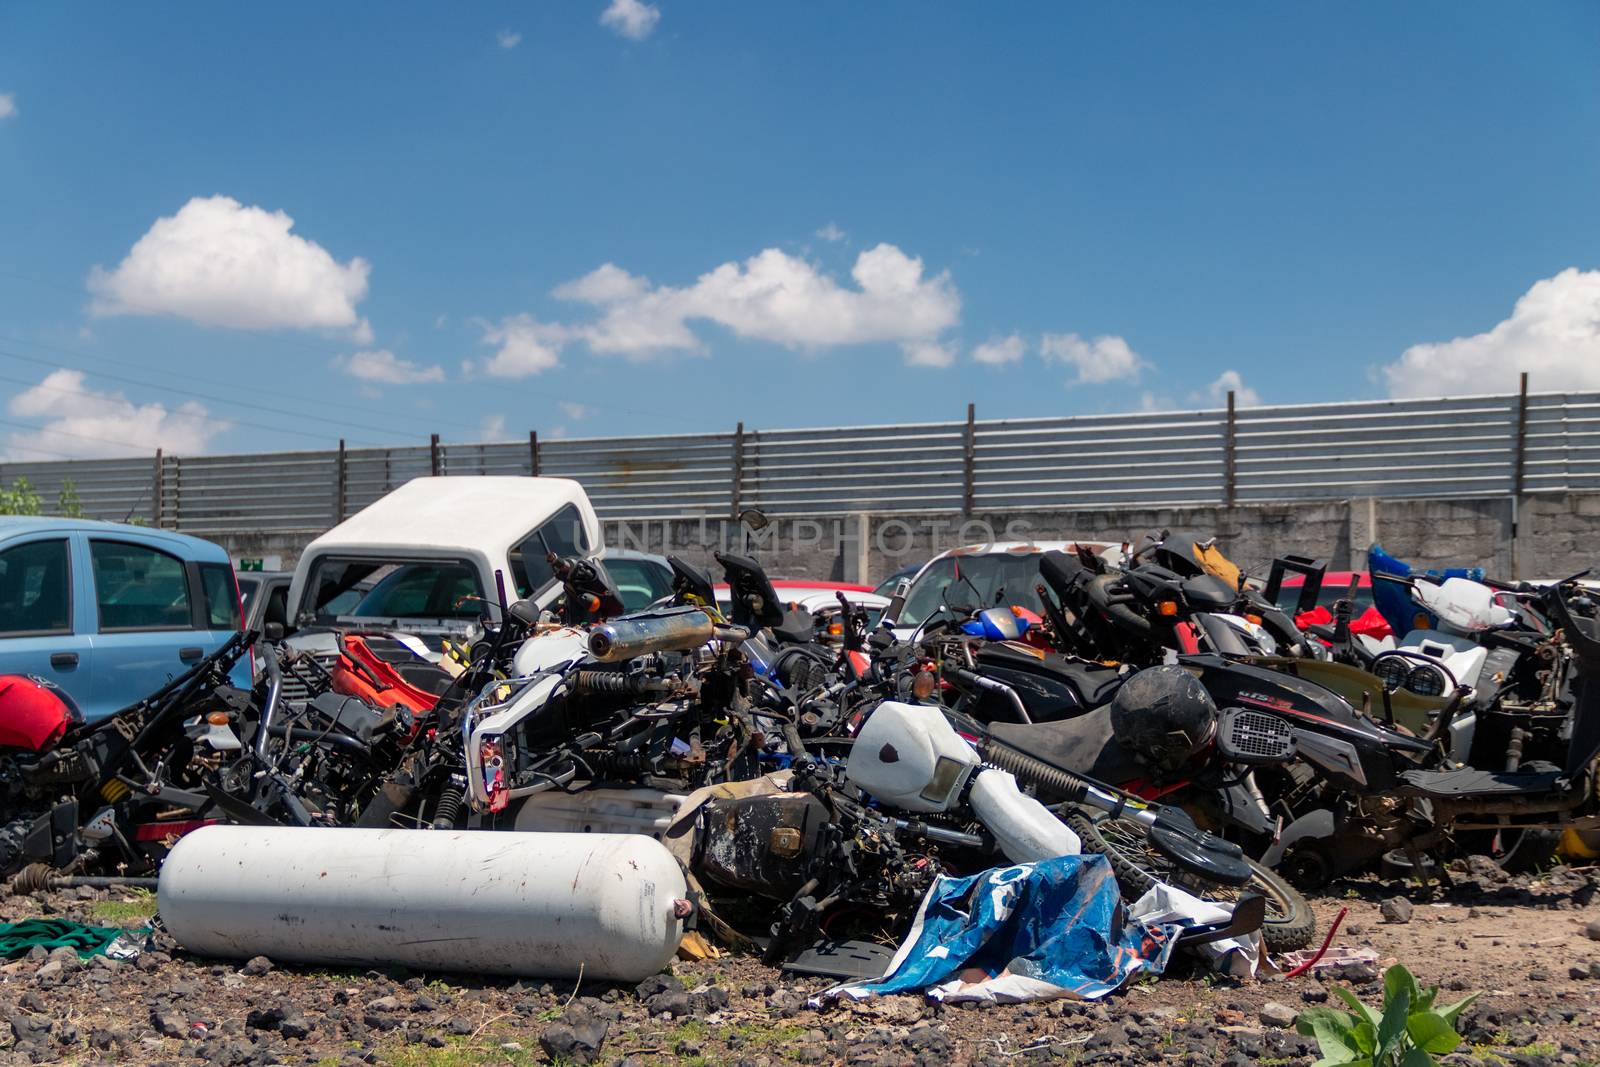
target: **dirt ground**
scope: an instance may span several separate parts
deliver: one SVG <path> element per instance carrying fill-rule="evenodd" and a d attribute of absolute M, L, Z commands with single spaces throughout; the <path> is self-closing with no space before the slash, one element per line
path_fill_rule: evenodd
<path fill-rule="evenodd" d="M 1600 870 L 1556 868 L 1529 879 L 1461 869 L 1454 889 L 1430 894 L 1377 878 L 1343 883 L 1314 900 L 1321 934 L 1341 908 L 1350 909 L 1333 950 L 1375 949 L 1379 964 L 1347 964 L 1340 973 L 1237 984 L 1182 965 L 1097 1003 L 1064 1002 L 982 1008 L 941 1006 L 908 996 L 812 1012 L 804 1003 L 826 980 L 790 980 L 750 959 L 733 957 L 675 964 L 671 973 L 634 987 L 329 970 L 191 958 L 167 945 L 132 963 L 49 958 L 0 963 L 0 1064 L 42 1062 L 172 1064 L 390 1064 L 413 1067 L 554 1063 L 759 1065 L 796 1063 L 927 1064 L 1093 1062 L 1310 1064 L 1314 1045 L 1292 1029 L 1296 1012 L 1327 1000 L 1333 984 L 1347 985 L 1371 1003 L 1382 998 L 1376 969 L 1398 959 L 1456 1000 L 1470 990 L 1485 993 L 1461 1021 L 1467 1041 L 1445 1062 L 1524 1065 L 1600 1063 L 1600 944 L 1585 928 L 1600 919 Z M 153 896 L 123 891 L 64 890 L 44 895 L 0 897 L 0 920 L 56 914 L 101 925 L 142 925 L 154 910 Z M 1407 922 L 1386 920 L 1382 904 L 1400 894 L 1415 905 Z"/>

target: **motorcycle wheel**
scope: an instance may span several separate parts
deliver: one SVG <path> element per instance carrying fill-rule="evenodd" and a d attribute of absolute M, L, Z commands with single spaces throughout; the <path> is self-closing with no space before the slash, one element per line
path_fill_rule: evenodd
<path fill-rule="evenodd" d="M 1316 919 L 1307 899 L 1271 870 L 1247 859 L 1253 875 L 1245 886 L 1221 886 L 1178 870 L 1149 844 L 1145 826 L 1131 819 L 1102 816 L 1094 819 L 1075 814 L 1064 819 L 1081 840 L 1085 851 L 1106 855 L 1128 900 L 1136 900 L 1158 882 L 1174 885 L 1197 896 L 1222 903 L 1232 902 L 1243 892 L 1257 892 L 1267 899 L 1266 913 L 1261 930 L 1264 945 L 1272 952 L 1292 951 L 1309 946 L 1315 932 Z"/>

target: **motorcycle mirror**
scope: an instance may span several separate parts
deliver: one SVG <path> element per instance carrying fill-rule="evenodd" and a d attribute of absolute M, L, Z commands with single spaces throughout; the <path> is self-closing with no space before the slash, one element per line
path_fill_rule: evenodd
<path fill-rule="evenodd" d="M 770 519 L 760 508 L 745 508 L 738 514 L 739 521 L 753 531 L 759 532 L 770 525 Z"/>
<path fill-rule="evenodd" d="M 1151 844 L 1160 854 L 1180 868 L 1196 876 L 1225 885 L 1243 885 L 1249 882 L 1253 873 L 1240 848 L 1236 845 L 1208 832 L 1199 830 L 1187 814 L 1178 809 L 1165 808 L 1158 811 L 1147 833 Z"/>
<path fill-rule="evenodd" d="M 283 639 L 285 632 L 284 624 L 276 621 L 264 623 L 262 630 L 262 639 L 269 644 L 276 644 Z"/>
<path fill-rule="evenodd" d="M 537 605 L 531 601 L 524 599 L 520 599 L 509 605 L 508 612 L 511 617 L 529 627 L 536 625 L 540 616 L 540 611 Z"/>

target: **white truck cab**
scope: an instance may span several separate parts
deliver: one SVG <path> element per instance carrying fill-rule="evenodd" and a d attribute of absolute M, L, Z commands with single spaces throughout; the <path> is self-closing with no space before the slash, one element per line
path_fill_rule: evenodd
<path fill-rule="evenodd" d="M 399 631 L 425 638 L 459 633 L 485 613 L 498 619 L 497 572 L 501 577 L 507 602 L 526 598 L 545 608 L 561 595 L 546 555 L 598 557 L 602 554 L 602 532 L 598 518 L 580 483 L 568 479 L 507 476 L 443 476 L 415 478 L 312 541 L 298 561 L 288 593 L 288 619 L 295 646 L 332 653 L 334 631 L 356 629 Z"/>

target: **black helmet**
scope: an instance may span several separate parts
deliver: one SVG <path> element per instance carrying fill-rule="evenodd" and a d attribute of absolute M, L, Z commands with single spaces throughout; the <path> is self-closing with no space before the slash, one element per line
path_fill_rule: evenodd
<path fill-rule="evenodd" d="M 1217 707 L 1197 676 L 1180 667 L 1167 665 L 1146 668 L 1132 676 L 1115 694 L 1109 712 L 1114 737 L 1139 760 L 1168 774 L 1176 771 L 1213 739 L 1217 721 Z"/>

